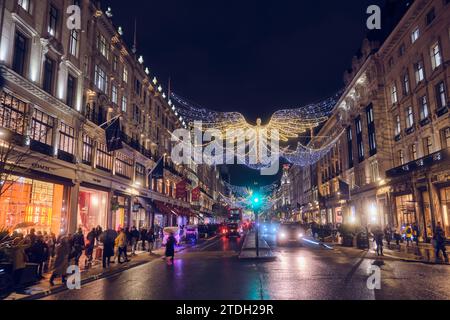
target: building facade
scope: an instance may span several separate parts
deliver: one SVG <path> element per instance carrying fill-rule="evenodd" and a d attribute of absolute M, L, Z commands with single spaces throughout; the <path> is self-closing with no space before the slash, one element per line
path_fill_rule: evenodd
<path fill-rule="evenodd" d="M 193 221 L 204 222 L 191 205 L 191 190 L 202 184 L 213 196 L 220 187 L 220 177 L 213 168 L 202 169 L 212 177 L 205 181 L 191 177 L 197 175 L 197 167 L 188 168 L 174 164 L 170 157 L 172 146 L 170 132 L 185 125 L 156 77 L 149 72 L 134 45 L 131 50 L 122 38 L 122 29 L 114 26 L 109 12 L 103 12 L 95 1 L 43 0 L 2 0 L 0 56 L 2 83 L 0 98 L 0 131 L 3 151 L 6 145 L 14 146 L 2 175 L 2 189 L 0 199 L 0 225 L 11 227 L 25 223 L 35 225 L 38 230 L 61 234 L 72 233 L 80 226 L 85 232 L 97 226 L 104 228 L 186 225 Z M 120 137 L 124 147 L 111 153 L 107 147 L 105 130 L 118 118 L 121 125 Z M 81 29 L 68 29 L 66 8 L 75 4 L 81 8 Z M 150 173 L 159 161 L 165 162 L 163 179 L 152 179 Z M 177 187 L 187 189 L 181 198 L 177 194 Z M 215 200 L 212 196 L 208 205 L 211 215 Z"/>
<path fill-rule="evenodd" d="M 450 48 L 450 6 L 448 0 L 424 0 L 413 2 L 404 7 L 399 20 L 394 24 L 390 33 L 381 37 L 370 35 L 365 40 L 359 53 L 353 58 L 352 67 L 345 74 L 344 78 L 346 87 L 342 96 L 329 120 L 315 133 L 309 145 L 315 148 L 325 145 L 331 136 L 341 135 L 333 147 L 316 165 L 299 169 L 304 171 L 305 177 L 302 188 L 306 192 L 302 206 L 303 221 L 337 224 L 350 223 L 365 226 L 376 225 L 384 227 L 388 225 L 401 231 L 408 224 L 417 223 L 424 240 L 429 240 L 438 221 L 446 228 L 446 234 L 450 236 L 449 215 L 449 145 L 450 124 L 448 108 L 449 102 L 448 92 Z M 309 171 L 317 179 L 318 195 L 314 200 L 314 184 L 307 177 Z M 298 201 L 298 195 L 293 195 L 293 201 Z"/>

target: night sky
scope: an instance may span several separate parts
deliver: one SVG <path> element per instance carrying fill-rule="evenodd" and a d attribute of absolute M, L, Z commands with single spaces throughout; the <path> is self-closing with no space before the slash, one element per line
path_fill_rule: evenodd
<path fill-rule="evenodd" d="M 351 59 L 360 46 L 366 32 L 367 7 L 372 4 L 381 4 L 383 0 L 347 0 L 343 1 L 325 0 L 306 1 L 292 0 L 265 1 L 259 0 L 161 0 L 157 1 L 127 0 L 103 0 L 103 9 L 111 5 L 114 23 L 123 27 L 127 43 L 132 43 L 135 17 L 138 25 L 138 55 L 142 54 L 153 75 L 166 84 L 171 77 L 173 91 L 207 108 L 225 111 L 238 111 L 244 114 L 251 123 L 258 117 L 268 120 L 273 112 L 279 109 L 299 107 L 308 103 L 319 101 L 333 94 L 343 87 L 343 72 L 351 66 Z M 242 170 L 233 170 L 232 183 L 243 184 L 248 182 Z M 250 179 L 258 179 L 257 173 Z M 262 180 L 272 181 L 273 177 Z"/>

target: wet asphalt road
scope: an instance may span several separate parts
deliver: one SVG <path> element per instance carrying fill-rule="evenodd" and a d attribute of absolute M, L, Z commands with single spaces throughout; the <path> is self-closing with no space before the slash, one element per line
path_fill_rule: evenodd
<path fill-rule="evenodd" d="M 242 244 L 242 240 L 221 238 L 210 241 L 199 248 L 191 249 L 179 254 L 174 265 L 170 266 L 160 259 L 111 277 L 88 284 L 78 291 L 68 291 L 45 298 L 49 300 L 242 300 L 325 300 L 329 299 L 338 300 L 427 299 L 450 299 L 450 268 L 446 266 L 437 266 L 403 262 L 394 260 L 387 260 L 382 268 L 382 289 L 374 291 L 367 289 L 368 269 L 374 261 L 365 257 L 365 252 L 357 251 L 328 250 L 313 244 L 306 244 L 302 247 L 276 248 L 273 237 L 266 238 L 278 256 L 277 261 L 261 263 L 239 261 L 237 257 Z"/>

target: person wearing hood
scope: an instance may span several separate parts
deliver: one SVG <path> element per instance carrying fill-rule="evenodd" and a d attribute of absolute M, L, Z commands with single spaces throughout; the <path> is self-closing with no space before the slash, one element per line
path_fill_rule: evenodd
<path fill-rule="evenodd" d="M 69 257 L 71 250 L 71 246 L 69 238 L 65 237 L 62 237 L 59 244 L 56 248 L 56 256 L 54 264 L 54 270 L 51 276 L 50 280 L 50 284 L 54 287 L 54 281 L 57 277 L 61 277 L 64 284 L 66 281 L 66 276 L 67 270 L 69 266 Z"/>

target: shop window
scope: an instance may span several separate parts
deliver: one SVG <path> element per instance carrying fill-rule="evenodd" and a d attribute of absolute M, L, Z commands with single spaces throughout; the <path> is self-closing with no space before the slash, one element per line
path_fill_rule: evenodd
<path fill-rule="evenodd" d="M 443 224 L 444 229 L 445 227 L 445 233 L 449 238 L 450 232 L 450 187 L 446 187 L 441 189 L 442 212 L 443 220 L 444 218 Z"/>
<path fill-rule="evenodd" d="M 416 212 L 415 205 L 412 194 L 396 197 L 397 220 L 398 222 L 397 228 L 399 226 L 401 233 L 407 224 L 412 224 L 416 222 L 415 215 Z"/>
<path fill-rule="evenodd" d="M 60 151 L 59 155 L 61 160 L 70 161 L 68 162 L 73 162 L 74 158 L 75 150 L 75 129 L 61 122 L 60 124 L 59 133 L 59 151 Z"/>
<path fill-rule="evenodd" d="M 52 232 L 56 235 L 63 233 L 66 227 L 64 221 L 67 221 L 67 188 L 61 185 L 19 177 L 11 176 L 5 183 L 2 194 L 0 197 L 0 224 L 9 228 L 13 227 L 19 224 L 26 223 L 32 224 L 36 231 L 46 232 L 48 233 Z M 24 232 L 27 230 L 18 230 Z"/>
<path fill-rule="evenodd" d="M 94 146 L 94 140 L 90 137 L 88 135 L 84 134 L 83 137 L 83 149 L 82 160 L 84 164 L 88 165 L 92 165 L 93 154 Z"/>
<path fill-rule="evenodd" d="M 133 171 L 133 159 L 132 159 L 125 155 L 119 152 L 118 152 L 116 156 L 115 170 L 115 174 L 122 177 L 129 179 L 133 178 L 132 177 Z"/>
<path fill-rule="evenodd" d="M 108 226 L 106 225 L 107 219 L 108 197 L 107 193 L 96 190 L 84 188 L 80 188 L 78 206 L 78 218 L 77 222 L 78 226 L 83 229 L 84 234 L 88 234 L 92 229 L 98 226 L 102 227 L 104 229 Z"/>
<path fill-rule="evenodd" d="M 11 131 L 20 135 L 24 135 L 25 129 L 25 114 L 27 107 L 26 103 L 4 92 L 1 92 L 0 97 L 0 126 Z"/>
<path fill-rule="evenodd" d="M 47 153 L 52 151 L 50 147 L 52 146 L 53 133 L 54 123 L 54 118 L 36 109 L 34 109 L 32 121 L 31 140 L 32 138 L 32 147 L 36 149 L 40 152 Z"/>
<path fill-rule="evenodd" d="M 108 172 L 112 172 L 112 154 L 107 151 L 107 147 L 105 144 L 99 143 L 98 144 L 96 162 L 96 167 L 101 170 Z"/>

